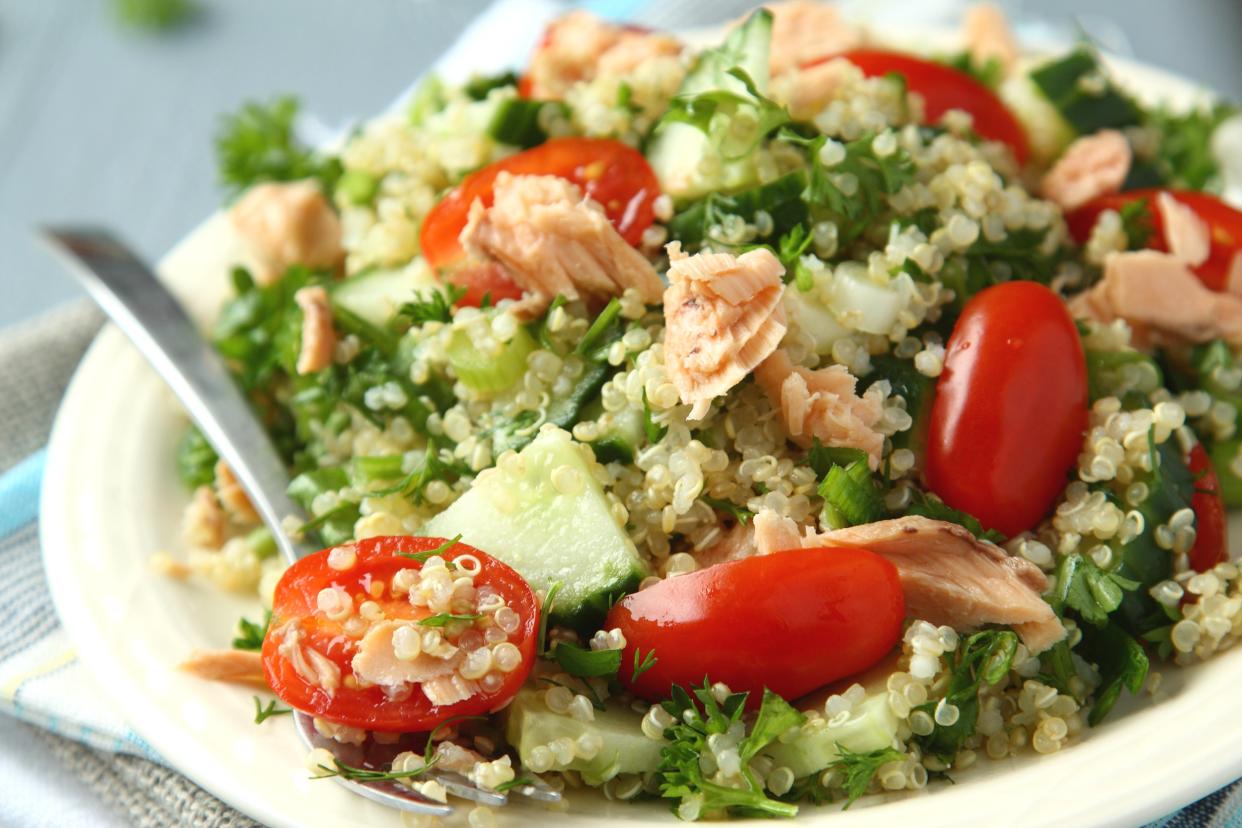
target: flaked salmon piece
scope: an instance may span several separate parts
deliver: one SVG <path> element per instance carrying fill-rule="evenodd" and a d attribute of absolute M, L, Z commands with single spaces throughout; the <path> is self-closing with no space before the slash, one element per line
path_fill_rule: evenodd
<path fill-rule="evenodd" d="M 773 16 L 773 25 L 770 52 L 770 72 L 773 77 L 798 69 L 811 60 L 848 51 L 862 44 L 863 38 L 861 31 L 845 19 L 834 5 L 810 0 L 785 0 L 767 5 Z"/>
<path fill-rule="evenodd" d="M 1043 178 L 1041 186 L 1042 194 L 1068 212 L 1099 196 L 1119 191 L 1128 174 L 1132 159 L 1132 152 L 1128 142 L 1122 133 L 1116 130 L 1102 130 L 1094 134 L 1076 139 Z"/>
<path fill-rule="evenodd" d="M 758 554 L 767 554 L 791 548 L 863 547 L 889 560 L 898 570 L 909 616 L 965 631 L 989 624 L 1010 625 L 1032 653 L 1042 652 L 1065 637 L 1066 629 L 1041 594 L 1047 586 L 1047 578 L 1034 564 L 978 539 L 960 525 L 912 515 L 823 533 L 809 531 L 803 537 L 794 521 L 766 509 L 754 517 Z"/>
<path fill-rule="evenodd" d="M 683 403 L 693 405 L 689 419 L 702 419 L 709 410 L 711 400 L 728 392 L 776 349 L 787 330 L 782 302 L 784 267 L 768 248 L 757 248 L 736 257 L 731 254 L 704 252 L 687 257 L 677 241 L 666 245 L 670 260 L 669 285 L 663 296 L 665 323 L 664 353 L 666 370 Z"/>
<path fill-rule="evenodd" d="M 882 415 L 882 405 L 876 395 L 868 393 L 860 397 L 855 392 L 857 379 L 843 366 L 835 364 L 816 370 L 793 365 L 784 349 L 778 349 L 755 369 L 755 380 L 781 412 L 787 433 L 799 445 L 810 446 L 816 438 L 826 446 L 857 448 L 866 452 L 872 470 L 878 468 L 885 438 L 874 427 Z"/>
<path fill-rule="evenodd" d="M 739 522 L 724 532 L 718 540 L 710 546 L 696 553 L 694 557 L 700 568 L 753 556 L 756 551 L 756 545 L 754 529 L 746 523 Z"/>
<path fill-rule="evenodd" d="M 263 670 L 261 654 L 257 652 L 232 649 L 196 651 L 187 659 L 179 665 L 180 669 L 202 679 L 243 684 L 266 689 L 267 685 Z"/>
<path fill-rule="evenodd" d="M 628 288 L 635 288 L 646 304 L 659 303 L 664 286 L 651 263 L 616 231 L 599 204 L 583 196 L 576 184 L 556 176 L 512 175 L 502 172 L 495 181 L 493 206 L 485 209 L 479 200 L 473 204 L 459 239 L 466 251 L 474 257 L 500 263 L 512 279 L 530 295 L 522 307 L 535 313 L 560 293 L 568 299 L 604 300 L 621 294 Z"/>
<path fill-rule="evenodd" d="M 244 490 L 229 466 L 222 460 L 218 460 L 215 466 L 215 480 L 216 494 L 220 503 L 238 521 L 244 523 L 259 523 L 259 517 Z"/>
<path fill-rule="evenodd" d="M 479 692 L 479 686 L 476 681 L 464 678 L 456 671 L 427 680 L 421 686 L 421 690 L 430 702 L 436 706 L 444 706 L 458 703 L 474 696 Z"/>
<path fill-rule="evenodd" d="M 1021 50 L 1002 9 L 993 3 L 985 2 L 970 6 L 965 15 L 963 25 L 963 38 L 967 51 L 978 64 L 985 65 L 991 60 L 995 60 L 1007 76 L 1020 57 Z"/>
<path fill-rule="evenodd" d="M 296 365 L 297 374 L 316 373 L 332 364 L 337 342 L 329 300 L 325 289 L 319 285 L 300 288 L 293 297 L 303 314 L 300 349 Z"/>
<path fill-rule="evenodd" d="M 1104 323 L 1123 318 L 1133 329 L 1136 341 L 1151 344 L 1180 343 L 1204 343 L 1220 337 L 1234 346 L 1242 346 L 1242 296 L 1232 293 L 1215 292 L 1207 288 L 1186 265 L 1172 254 L 1149 250 L 1109 254 L 1105 261 L 1103 278 L 1095 286 L 1070 300 L 1070 310 L 1074 315 Z"/>
<path fill-rule="evenodd" d="M 574 11 L 560 18 L 549 26 L 544 40 L 532 57 L 528 71 L 531 98 L 539 100 L 559 100 L 577 82 L 590 80 L 599 75 L 623 76 L 651 58 L 679 55 L 684 47 L 677 39 L 669 35 L 610 24 L 585 11 Z"/>
<path fill-rule="evenodd" d="M 1160 192 L 1156 198 L 1156 206 L 1162 221 L 1164 236 L 1172 255 L 1192 268 L 1203 264 L 1209 256 L 1211 240 L 1210 231 L 1206 223 L 1188 206 L 1179 201 L 1167 192 Z"/>
<path fill-rule="evenodd" d="M 302 642 L 303 634 L 295 622 L 290 622 L 270 634 L 279 640 L 276 651 L 293 666 L 295 671 L 310 685 L 321 688 L 331 699 L 341 684 L 341 669 L 336 663 L 314 648 Z"/>
<path fill-rule="evenodd" d="M 342 231 L 339 218 L 315 182 L 307 180 L 291 182 L 270 182 L 252 186 L 233 207 L 230 216 L 233 226 L 245 243 L 257 265 L 255 275 L 260 283 L 269 284 L 281 278 L 290 266 L 298 264 L 314 269 L 336 269 L 343 261 Z"/>
<path fill-rule="evenodd" d="M 416 635 L 420 633 L 419 627 L 412 622 L 381 621 L 373 625 L 361 640 L 351 662 L 355 677 L 368 683 L 388 687 L 395 687 L 406 683 L 422 684 L 454 674 L 464 658 L 464 653 L 455 647 L 447 658 L 441 658 L 429 652 L 421 652 L 413 659 L 400 659 L 396 654 L 393 641 L 394 634 L 403 627 L 411 628 Z"/>
<path fill-rule="evenodd" d="M 825 108 L 852 74 L 858 73 L 857 68 L 844 59 L 834 59 L 793 72 L 789 72 L 773 81 L 773 93 L 776 99 L 784 103 L 794 120 L 810 120 Z"/>
<path fill-rule="evenodd" d="M 205 549 L 219 549 L 223 543 L 226 535 L 228 520 L 227 515 L 222 508 L 212 487 L 205 485 L 196 488 L 191 501 L 187 506 L 182 519 L 182 536 L 187 545 Z"/>

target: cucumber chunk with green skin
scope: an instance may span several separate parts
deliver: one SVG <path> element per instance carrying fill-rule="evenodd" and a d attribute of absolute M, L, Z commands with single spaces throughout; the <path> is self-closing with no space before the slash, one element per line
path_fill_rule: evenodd
<path fill-rule="evenodd" d="M 644 438 L 643 412 L 634 408 L 626 408 L 608 415 L 600 437 L 590 444 L 598 461 L 602 463 L 616 462 L 633 463 L 637 448 Z"/>
<path fill-rule="evenodd" d="M 332 289 L 331 297 L 334 305 L 344 308 L 359 318 L 376 327 L 383 328 L 393 319 L 402 304 L 416 300 L 418 291 L 433 288 L 439 288 L 440 284 L 430 269 L 419 261 L 404 267 L 393 269 L 376 269 L 364 272 L 337 283 Z"/>
<path fill-rule="evenodd" d="M 518 327 L 512 339 L 504 343 L 500 343 L 498 352 L 488 353 L 477 347 L 465 330 L 457 330 L 452 334 L 446 351 L 449 363 L 462 383 L 476 391 L 491 394 L 507 389 L 520 379 L 526 370 L 528 357 L 537 347 L 534 340 L 524 327 Z"/>
<path fill-rule="evenodd" d="M 864 753 L 891 746 L 898 730 L 898 720 L 888 704 L 887 692 L 882 688 L 870 694 L 844 717 L 805 725 L 799 731 L 797 736 L 789 742 L 775 741 L 760 753 L 771 758 L 775 766 L 787 766 L 794 772 L 796 779 L 823 771 L 840 758 L 839 745 L 853 752 Z"/>
<path fill-rule="evenodd" d="M 661 750 L 666 742 L 649 738 L 641 730 L 641 715 L 615 702 L 606 703 L 604 711 L 596 710 L 592 721 L 584 722 L 567 715 L 551 712 L 543 701 L 543 694 L 537 690 L 523 689 L 506 710 L 505 734 L 508 740 L 515 748 L 523 765 L 528 767 L 533 750 L 565 737 L 576 741 L 584 735 L 597 736 L 602 747 L 591 760 L 576 756 L 567 767 L 556 769 L 578 771 L 588 784 L 597 786 L 622 773 L 638 774 L 655 771 L 659 767 Z"/>
<path fill-rule="evenodd" d="M 550 614 L 552 622 L 584 629 L 600 621 L 616 597 L 632 592 L 648 573 L 627 533 L 615 521 L 608 501 L 582 453 L 584 448 L 561 429 L 545 427 L 534 440 L 514 458 L 481 473 L 470 490 L 423 528 L 422 534 L 447 538 L 460 534 L 463 541 L 503 561 L 524 577 L 534 589 L 546 590 L 560 584 Z"/>

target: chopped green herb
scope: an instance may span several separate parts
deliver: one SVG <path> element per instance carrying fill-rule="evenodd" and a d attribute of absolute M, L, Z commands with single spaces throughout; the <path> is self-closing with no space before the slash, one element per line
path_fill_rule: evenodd
<path fill-rule="evenodd" d="M 452 622 L 473 622 L 483 616 L 476 614 L 465 614 L 440 613 L 424 618 L 418 621 L 418 625 L 430 627 L 443 627 Z"/>
<path fill-rule="evenodd" d="M 1237 107 L 1216 103 L 1209 107 L 1201 107 L 1190 112 L 1177 114 L 1163 108 L 1153 108 L 1146 113 L 1146 125 L 1158 132 L 1159 140 L 1156 155 L 1152 162 L 1165 186 L 1185 189 L 1218 191 L 1222 183 L 1218 162 L 1211 145 L 1212 136 L 1221 123 L 1239 111 Z"/>
<path fill-rule="evenodd" d="M 999 59 L 995 57 L 990 57 L 985 61 L 979 61 L 970 51 L 962 51 L 944 60 L 944 64 L 967 74 L 984 85 L 994 90 L 998 88 L 1005 75 L 1004 68 Z"/>
<path fill-rule="evenodd" d="M 438 289 L 430 289 L 421 293 L 416 301 L 403 304 L 399 310 L 399 314 L 408 319 L 411 323 L 419 325 L 434 321 L 448 324 L 452 319 L 453 305 L 467 293 L 465 289 L 455 284 L 448 283 Z"/>
<path fill-rule="evenodd" d="M 535 784 L 535 779 L 524 777 L 519 777 L 498 785 L 493 789 L 498 793 L 503 793 L 519 787 L 529 786 Z"/>
<path fill-rule="evenodd" d="M 548 588 L 541 608 L 536 652 L 540 654 L 546 652 L 548 621 L 555 603 L 555 598 L 561 587 L 561 582 L 557 581 Z"/>
<path fill-rule="evenodd" d="M 737 523 L 746 524 L 753 517 L 753 513 L 747 509 L 727 500 L 703 496 L 700 499 L 715 510 L 729 514 Z"/>
<path fill-rule="evenodd" d="M 616 649 L 590 650 L 565 642 L 557 642 L 552 651 L 553 657 L 566 673 L 579 678 L 590 677 L 611 677 L 616 675 L 620 666 L 622 651 Z"/>
<path fill-rule="evenodd" d="M 1149 660 L 1142 646 L 1115 622 L 1101 628 L 1087 626 L 1082 628 L 1083 638 L 1076 651 L 1088 661 L 1096 664 L 1100 674 L 1101 683 L 1095 694 L 1095 702 L 1088 716 L 1088 722 L 1092 727 L 1104 720 L 1119 698 L 1123 688 L 1135 696 L 1142 690 L 1149 671 Z"/>
<path fill-rule="evenodd" d="M 1154 230 L 1149 201 L 1145 197 L 1128 202 L 1121 207 L 1119 212 L 1127 242 L 1127 250 L 1140 250 L 1146 248 Z"/>
<path fill-rule="evenodd" d="M 984 530 L 977 518 L 965 512 L 952 508 L 931 493 L 916 492 L 907 510 L 907 514 L 924 516 L 930 519 L 955 523 L 967 529 L 979 539 L 999 544 L 1005 540 L 1004 536 L 996 530 Z"/>
<path fill-rule="evenodd" d="M 399 482 L 389 487 L 369 492 L 370 496 L 379 497 L 396 494 L 413 498 L 416 503 L 422 503 L 425 498 L 425 490 L 430 483 L 439 480 L 451 483 L 451 479 L 468 473 L 467 467 L 459 461 L 447 461 L 442 458 L 435 440 L 431 438 L 421 460 L 415 468 Z"/>
<path fill-rule="evenodd" d="M 232 198 L 254 184 L 266 181 L 291 181 L 309 178 L 318 179 L 327 193 L 331 193 L 341 172 L 339 162 L 319 155 L 299 142 L 294 134 L 293 123 L 299 108 L 299 101 L 292 96 L 278 97 L 269 103 L 248 102 L 238 112 L 224 117 L 215 138 L 220 180 Z"/>
<path fill-rule="evenodd" d="M 177 451 L 177 465 L 180 478 L 187 488 L 193 489 L 213 483 L 215 476 L 215 467 L 218 457 L 214 449 L 197 427 L 192 425 L 187 428 L 178 444 Z"/>
<path fill-rule="evenodd" d="M 653 414 L 645 388 L 642 390 L 643 408 L 643 425 L 644 433 L 648 442 L 654 444 L 662 440 L 667 433 L 668 427 L 664 425 L 657 424 L 654 419 Z"/>
<path fill-rule="evenodd" d="M 840 772 L 843 778 L 842 785 L 847 797 L 845 809 L 849 808 L 856 800 L 866 793 L 871 781 L 880 768 L 890 762 L 903 760 L 905 755 L 891 747 L 865 752 L 854 752 L 838 743 L 836 747 L 840 758 L 828 767 Z"/>
<path fill-rule="evenodd" d="M 244 617 L 240 618 L 238 624 L 238 636 L 231 641 L 233 649 L 252 651 L 258 651 L 262 649 L 263 642 L 271 622 L 272 614 L 270 610 L 265 612 L 263 623 L 253 622 Z"/>
<path fill-rule="evenodd" d="M 620 315 L 621 305 L 619 298 L 613 297 L 592 323 L 577 346 L 574 353 L 583 356 L 589 356 L 601 346 L 616 337 L 609 335 L 615 332 L 615 324 Z"/>
<path fill-rule="evenodd" d="M 543 348 L 547 350 L 554 350 L 554 345 L 549 327 L 549 322 L 553 313 L 567 303 L 566 297 L 558 293 L 552 300 L 543 315 L 535 325 L 536 337 Z"/>
<path fill-rule="evenodd" d="M 458 534 L 453 537 L 434 549 L 422 552 L 414 553 L 398 553 L 401 557 L 405 557 L 423 564 L 432 557 L 442 556 L 450 550 L 461 541 L 462 536 Z"/>
<path fill-rule="evenodd" d="M 294 711 L 290 708 L 285 708 L 277 707 L 277 700 L 270 700 L 265 707 L 258 696 L 253 697 L 255 709 L 254 723 L 259 724 L 274 716 L 290 714 Z"/>
<path fill-rule="evenodd" d="M 707 741 L 708 735 L 727 732 L 733 724 L 742 720 L 747 693 L 733 693 L 719 703 L 706 680 L 703 686 L 693 689 L 693 696 L 679 685 L 672 686 L 670 699 L 661 704 L 675 721 L 664 733 L 668 743 L 662 749 L 658 772 L 662 797 L 680 800 L 676 812 L 682 819 L 695 820 L 724 809 L 741 816 L 764 816 L 793 817 L 799 812 L 796 805 L 769 798 L 744 761 L 741 768 L 742 787 L 731 787 L 710 781 L 705 775 L 699 758 L 709 751 Z M 764 722 L 762 733 L 756 728 L 739 746 L 739 752 L 752 757 L 787 728 L 800 724 L 803 716 L 790 708 L 784 700 L 767 691 L 756 724 Z"/>
<path fill-rule="evenodd" d="M 517 86 L 520 79 L 514 71 L 507 71 L 496 75 L 488 76 L 476 75 L 464 84 L 463 89 L 467 96 L 476 101 L 484 100 L 493 90 Z"/>
<path fill-rule="evenodd" d="M 634 652 L 631 682 L 636 682 L 646 672 L 655 666 L 658 662 L 654 649 L 648 651 L 645 656 L 642 655 L 641 648 L 636 647 Z"/>
<path fill-rule="evenodd" d="M 311 777 L 313 779 L 340 777 L 351 781 L 364 782 L 388 781 L 415 778 L 427 772 L 434 765 L 434 761 L 426 763 L 423 767 L 414 770 L 397 772 L 393 771 L 380 771 L 347 765 L 334 757 L 332 768 L 322 764 L 318 766 L 322 772 Z"/>
<path fill-rule="evenodd" d="M 960 641 L 953 655 L 950 679 L 943 703 L 958 708 L 957 720 L 951 725 L 936 724 L 930 735 L 917 737 L 925 752 L 945 758 L 954 756 L 969 737 L 974 734 L 979 710 L 979 693 L 982 686 L 995 686 L 1008 675 L 1019 644 L 1017 634 L 1008 630 L 988 630 L 972 634 Z M 933 716 L 938 702 L 929 702 L 916 708 Z"/>

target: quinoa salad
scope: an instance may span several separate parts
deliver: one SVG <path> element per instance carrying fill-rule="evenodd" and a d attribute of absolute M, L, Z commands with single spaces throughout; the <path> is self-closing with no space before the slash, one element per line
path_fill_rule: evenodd
<path fill-rule="evenodd" d="M 1207 659 L 1242 638 L 1242 579 L 1228 552 L 1226 507 L 1242 503 L 1242 214 L 1223 201 L 1218 137 L 1238 124 L 1224 102 L 1180 112 L 1140 101 L 1115 79 L 1090 42 L 1039 59 L 1023 54 L 995 7 L 971 7 L 957 52 L 910 54 L 819 2 L 785 0 L 731 23 L 717 44 L 696 52 L 674 36 L 572 13 L 552 23 L 524 68 L 454 86 L 429 77 L 400 111 L 360 126 L 332 153 L 298 144 L 293 99 L 250 104 L 223 121 L 216 141 L 232 227 L 245 250 L 211 335 L 291 469 L 290 496 L 306 510 L 277 529 L 323 549 L 286 568 L 236 477 L 192 426 L 176 459 L 191 498 L 183 520 L 184 552 L 154 560 L 165 574 L 260 597 L 265 609 L 182 666 L 203 678 L 254 685 L 256 723 L 298 709 L 337 744 L 390 746 L 386 764 L 359 768 L 320 748 L 306 758 L 309 775 L 392 780 L 442 803 L 448 795 L 431 768 L 500 792 L 533 782 L 625 801 L 664 801 L 681 820 L 794 815 L 882 791 L 921 791 L 994 759 L 1068 750 L 1129 696 L 1160 703 L 1162 670 Z M 493 825 L 498 813 L 476 807 L 470 825 Z"/>

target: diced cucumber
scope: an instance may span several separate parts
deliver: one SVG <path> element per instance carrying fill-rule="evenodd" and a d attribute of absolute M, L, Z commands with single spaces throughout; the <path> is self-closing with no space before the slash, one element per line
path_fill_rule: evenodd
<path fill-rule="evenodd" d="M 369 270 L 349 278 L 335 285 L 332 290 L 332 301 L 370 324 L 380 328 L 385 327 L 404 303 L 415 301 L 418 291 L 440 287 L 439 281 L 421 259 L 417 259 L 402 268 Z"/>
<path fill-rule="evenodd" d="M 658 125 L 647 150 L 647 159 L 660 180 L 662 188 L 675 198 L 695 198 L 713 191 L 728 191 L 748 186 L 756 180 L 754 153 L 738 153 L 728 158 L 723 157 L 719 146 L 701 128 L 681 121 L 665 119 Z M 742 99 L 754 99 L 742 81 L 728 72 L 735 68 L 743 69 L 761 94 L 766 92 L 769 78 L 769 59 L 772 25 L 772 13 L 762 9 L 752 14 L 744 24 L 733 29 L 720 47 L 705 50 L 678 90 L 678 98 L 685 98 L 716 92 L 727 93 Z"/>
<path fill-rule="evenodd" d="M 633 591 L 648 571 L 624 529 L 616 524 L 604 493 L 588 466 L 581 447 L 563 429 L 545 427 L 534 440 L 512 460 L 481 473 L 470 490 L 424 527 L 423 535 L 451 537 L 460 533 L 464 541 L 511 565 L 537 590 L 559 585 L 550 615 L 554 622 L 584 628 L 600 620 L 616 597 Z"/>
<path fill-rule="evenodd" d="M 590 443 L 598 461 L 602 463 L 616 462 L 633 463 L 637 446 L 642 442 L 644 435 L 644 416 L 642 411 L 635 408 L 626 408 L 616 412 L 610 412 L 601 419 L 602 430 L 601 437 Z"/>
<path fill-rule="evenodd" d="M 822 355 L 830 354 L 834 343 L 849 335 L 850 331 L 838 322 L 831 310 L 823 304 L 815 290 L 804 292 L 791 285 L 784 291 L 783 300 L 791 326 L 796 328 L 812 339 L 816 353 Z"/>
<path fill-rule="evenodd" d="M 998 93 L 1003 101 L 1020 121 L 1029 139 L 1034 162 L 1046 164 L 1057 158 L 1076 136 L 1074 130 L 1047 99 L 1027 74 L 1022 72 L 1015 72 L 1002 83 Z"/>
<path fill-rule="evenodd" d="M 561 737 L 576 740 L 585 735 L 598 736 L 604 747 L 590 760 L 576 756 L 567 767 L 556 769 L 578 771 L 589 785 L 599 785 L 621 773 L 639 774 L 657 770 L 664 742 L 648 738 L 641 731 L 641 716 L 626 706 L 610 702 L 603 711 L 596 710 L 592 721 L 584 722 L 567 715 L 551 712 L 543 701 L 541 692 L 524 688 L 506 710 L 506 737 L 516 749 L 523 764 L 528 766 L 532 750 L 546 745 Z"/>
<path fill-rule="evenodd" d="M 1142 112 L 1135 103 L 1112 84 L 1096 56 L 1089 48 L 1080 46 L 1062 58 L 1044 63 L 1030 72 L 1030 79 L 1068 124 L 1080 135 L 1088 135 L 1102 129 L 1136 126 L 1142 122 Z"/>
<path fill-rule="evenodd" d="M 887 692 L 882 686 L 871 693 L 846 716 L 839 720 L 835 718 L 814 726 L 804 726 L 793 740 L 786 742 L 775 741 L 761 752 L 771 758 L 775 765 L 789 767 L 797 779 L 822 771 L 840 758 L 838 744 L 853 752 L 869 752 L 891 746 L 898 730 L 898 721 L 888 702 Z"/>
<path fill-rule="evenodd" d="M 498 343 L 498 350 L 493 353 L 483 351 L 473 342 L 466 330 L 458 330 L 453 332 L 446 350 L 449 364 L 462 383 L 479 392 L 490 394 L 505 390 L 510 387 L 522 377 L 526 370 L 528 357 L 538 346 L 524 327 L 519 326 L 512 339 L 504 343 Z"/>

